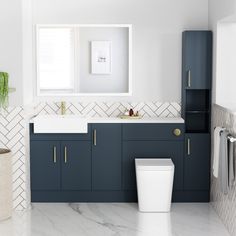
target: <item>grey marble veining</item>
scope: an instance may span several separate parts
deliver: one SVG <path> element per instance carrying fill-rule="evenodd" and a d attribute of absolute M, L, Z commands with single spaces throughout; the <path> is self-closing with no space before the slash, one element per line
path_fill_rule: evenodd
<path fill-rule="evenodd" d="M 74 203 L 70 204 L 60 203 L 40 203 L 32 205 L 32 209 L 24 212 L 15 212 L 12 219 L 0 223 L 0 236 L 81 236 L 120 236 L 137 236 L 195 236 L 229 236 L 225 228 L 218 217 L 215 212 L 209 204 L 173 204 L 171 213 L 142 213 L 138 212 L 137 204 L 133 203 Z"/>

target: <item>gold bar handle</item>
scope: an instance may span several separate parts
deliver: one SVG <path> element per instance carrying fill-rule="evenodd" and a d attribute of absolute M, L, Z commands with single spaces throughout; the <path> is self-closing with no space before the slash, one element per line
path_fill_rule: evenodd
<path fill-rule="evenodd" d="M 65 145 L 64 150 L 64 163 L 67 163 L 67 147 Z"/>
<path fill-rule="evenodd" d="M 93 145 L 96 146 L 97 144 L 97 133 L 96 129 L 94 129 L 93 134 Z"/>
<path fill-rule="evenodd" d="M 56 150 L 56 146 L 54 146 L 53 149 L 53 162 L 56 163 L 57 161 L 57 155 Z"/>
<path fill-rule="evenodd" d="M 188 70 L 188 86 L 190 89 L 191 85 L 191 72 L 192 71 Z"/>
<path fill-rule="evenodd" d="M 187 139 L 187 154 L 190 155 L 191 155 L 191 143 L 190 139 Z"/>

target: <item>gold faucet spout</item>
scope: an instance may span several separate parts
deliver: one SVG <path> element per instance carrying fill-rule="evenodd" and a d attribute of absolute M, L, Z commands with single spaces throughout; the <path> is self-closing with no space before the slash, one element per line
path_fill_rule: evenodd
<path fill-rule="evenodd" d="M 66 103 L 67 102 L 63 101 L 62 100 L 60 109 L 61 111 L 61 115 L 65 115 L 66 113 Z"/>

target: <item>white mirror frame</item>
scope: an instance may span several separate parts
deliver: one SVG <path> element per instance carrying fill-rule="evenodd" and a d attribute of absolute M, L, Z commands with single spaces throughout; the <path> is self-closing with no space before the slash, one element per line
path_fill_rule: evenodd
<path fill-rule="evenodd" d="M 98 96 L 102 97 L 111 96 L 132 96 L 132 25 L 130 24 L 37 24 L 35 28 L 35 36 L 36 34 L 35 43 L 35 64 L 36 92 L 36 96 L 39 97 L 87 97 Z M 39 36 L 38 32 L 41 27 L 49 27 L 47 28 L 54 27 L 52 28 L 61 27 L 118 27 L 116 28 L 121 27 L 128 28 L 128 36 L 129 34 L 128 43 L 128 56 L 129 54 L 128 63 L 128 92 L 122 93 L 79 93 L 81 92 L 75 93 L 50 93 L 44 94 L 40 93 L 40 85 L 39 87 L 40 82 L 38 78 L 37 79 L 38 71 L 37 65 L 38 55 L 38 48 Z"/>

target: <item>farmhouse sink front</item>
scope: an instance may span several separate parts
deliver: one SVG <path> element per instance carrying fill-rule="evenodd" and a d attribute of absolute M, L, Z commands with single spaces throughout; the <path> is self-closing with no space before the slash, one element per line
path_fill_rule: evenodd
<path fill-rule="evenodd" d="M 79 116 L 75 115 L 38 115 L 33 119 L 34 125 L 34 133 L 87 133 L 88 131 L 88 123 L 86 118 L 84 117 Z"/>

